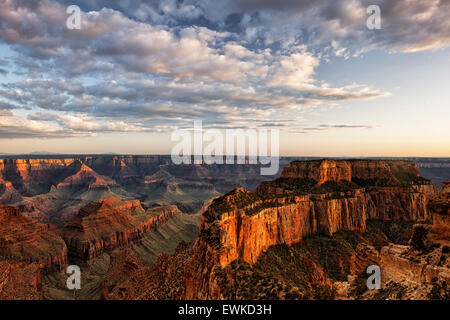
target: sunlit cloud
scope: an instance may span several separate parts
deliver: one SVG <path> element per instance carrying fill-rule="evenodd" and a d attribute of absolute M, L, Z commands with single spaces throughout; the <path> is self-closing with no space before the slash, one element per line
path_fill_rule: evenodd
<path fill-rule="evenodd" d="M 150 132 L 185 126 L 193 119 L 203 119 L 207 126 L 225 127 L 256 126 L 276 126 L 289 132 L 297 130 L 308 112 L 318 112 L 320 106 L 348 101 L 376 99 L 389 96 L 390 92 L 369 85 L 350 83 L 341 85 L 325 82 L 317 76 L 317 69 L 333 55 L 346 59 L 374 49 L 390 51 L 409 52 L 440 49 L 449 46 L 449 2 L 434 0 L 425 5 L 418 1 L 374 1 L 383 8 L 383 31 L 369 33 L 365 27 L 367 0 L 324 1 L 256 1 L 244 0 L 222 1 L 131 1 L 127 2 L 99 1 L 78 1 L 83 10 L 81 31 L 64 28 L 67 15 L 65 10 L 70 1 L 43 0 L 33 1 L 5 0 L 0 3 L 0 44 L 8 47 L 15 55 L 0 58 L 0 75 L 14 74 L 14 78 L 4 77 L 0 84 L 0 110 L 7 110 L 0 123 L 1 138 L 40 137 L 55 137 L 85 136 L 114 132 Z M 371 124 L 358 126 L 343 124 L 302 128 L 301 132 L 347 128 L 371 128 Z"/>

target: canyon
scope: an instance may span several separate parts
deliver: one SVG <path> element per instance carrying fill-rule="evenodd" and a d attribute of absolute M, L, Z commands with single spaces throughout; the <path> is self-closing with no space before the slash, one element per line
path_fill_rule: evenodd
<path fill-rule="evenodd" d="M 446 296 L 449 266 L 449 184 L 445 182 L 436 188 L 431 181 L 421 176 L 421 163 L 406 160 L 332 159 L 295 160 L 286 157 L 281 160 L 282 172 L 274 176 L 259 176 L 259 166 L 247 165 L 171 165 L 169 156 L 101 156 L 32 157 L 25 159 L 9 157 L 0 160 L 0 229 L 0 299 L 352 299 L 441 298 Z M 367 291 L 361 284 L 365 276 L 365 267 L 375 263 L 383 269 L 383 289 L 376 293 Z M 75 292 L 67 291 L 65 267 L 70 264 L 80 265 L 83 276 L 83 288 Z"/>
<path fill-rule="evenodd" d="M 134 241 L 139 239 L 145 234 L 163 224 L 169 219 L 181 213 L 176 206 L 161 207 L 144 210 L 138 200 L 132 201 L 121 201 L 115 198 L 105 198 L 95 202 L 93 202 L 80 209 L 79 214 L 66 224 L 62 230 L 62 234 L 71 255 L 74 261 L 89 262 L 94 258 L 98 256 L 104 251 L 128 245 Z"/>
<path fill-rule="evenodd" d="M 430 218 L 427 208 L 428 203 L 435 191 L 431 181 L 421 178 L 417 166 L 412 162 L 400 161 L 340 160 L 295 161 L 284 168 L 280 178 L 270 182 L 262 182 L 254 192 L 242 189 L 237 189 L 215 200 L 203 215 L 200 235 L 194 246 L 194 255 L 186 270 L 186 280 L 184 297 L 188 299 L 217 299 L 223 298 L 217 278 L 220 272 L 236 260 L 252 265 L 256 262 L 261 254 L 272 246 L 280 244 L 290 245 L 301 242 L 303 238 L 315 234 L 323 234 L 330 236 L 341 230 L 350 231 L 362 234 L 366 231 L 366 221 L 370 219 L 384 221 L 425 222 Z"/>
<path fill-rule="evenodd" d="M 274 178 L 259 175 L 259 165 L 248 166 L 244 165 L 172 165 L 170 156 L 69 156 L 55 157 L 31 157 L 27 158 L 7 157 L 0 159 L 0 204 L 17 206 L 24 215 L 45 223 L 50 223 L 60 227 L 75 216 L 83 206 L 106 197 L 113 197 L 123 200 L 140 200 L 143 206 L 147 208 L 155 206 L 176 205 L 184 212 L 195 212 L 201 208 L 204 202 L 215 196 L 221 195 L 237 187 L 255 188 L 260 181 Z M 288 159 L 281 159 L 281 163 L 287 164 Z"/>
<path fill-rule="evenodd" d="M 0 299 L 25 299 L 34 300 L 42 298 L 41 290 L 42 284 L 41 273 L 58 272 L 63 271 L 68 262 L 68 251 L 65 243 L 59 234 L 57 229 L 49 225 L 43 224 L 22 215 L 17 208 L 9 206 L 0 206 Z"/>

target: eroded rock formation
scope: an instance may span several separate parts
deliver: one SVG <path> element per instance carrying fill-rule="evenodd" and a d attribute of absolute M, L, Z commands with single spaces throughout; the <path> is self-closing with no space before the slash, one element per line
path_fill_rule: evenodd
<path fill-rule="evenodd" d="M 39 264 L 34 263 L 18 262 L 0 261 L 0 300 L 8 300 L 12 299 L 21 300 L 37 300 L 42 299 L 42 294 L 41 269 Z"/>
<path fill-rule="evenodd" d="M 301 241 L 303 237 L 316 233 L 332 234 L 340 230 L 347 230 L 361 233 L 365 231 L 367 219 L 415 221 L 426 221 L 429 217 L 426 204 L 434 191 L 433 183 L 420 177 L 416 166 L 413 162 L 362 160 L 349 161 L 338 160 L 294 162 L 285 168 L 280 178 L 272 182 L 262 182 L 254 193 L 243 189 L 238 189 L 214 201 L 203 216 L 200 235 L 194 247 L 194 255 L 191 263 L 186 266 L 185 299 L 211 299 L 222 298 L 215 275 L 234 260 L 241 260 L 250 264 L 255 263 L 261 253 L 271 246 L 278 244 L 291 244 Z"/>
<path fill-rule="evenodd" d="M 81 209 L 78 214 L 73 220 L 66 224 L 62 231 L 63 236 L 68 246 L 71 257 L 88 262 L 93 258 L 101 254 L 104 250 L 108 250 L 127 245 L 140 238 L 151 229 L 157 227 L 162 224 L 168 219 L 176 215 L 181 213 L 176 206 L 171 206 L 144 210 L 141 205 L 139 200 L 124 201 L 114 198 L 107 198 L 91 203 Z"/>
<path fill-rule="evenodd" d="M 33 263 L 37 264 L 41 268 L 52 270 L 62 270 L 67 262 L 67 248 L 63 240 L 53 226 L 39 223 L 22 215 L 17 208 L 6 206 L 0 206 L 0 260 L 12 262 L 29 264 Z"/>
<path fill-rule="evenodd" d="M 439 194 L 434 198 L 432 200 L 429 205 L 429 208 L 433 216 L 433 224 L 430 230 L 429 237 L 433 240 L 438 242 L 444 245 L 450 246 L 450 182 L 444 182 L 439 189 Z"/>
<path fill-rule="evenodd" d="M 176 165 L 172 163 L 170 156 L 103 155 L 95 156 L 62 156 L 18 158 L 10 155 L 0 159 L 0 204 L 16 206 L 25 215 L 44 223 L 51 223 L 56 226 L 61 227 L 75 216 L 81 208 L 89 203 L 107 197 L 127 198 L 132 196 L 148 207 L 156 205 L 177 205 L 184 213 L 194 213 L 210 198 L 221 195 L 237 187 L 255 188 L 259 182 L 271 178 L 260 175 L 260 165 L 226 165 Z M 288 161 L 281 159 L 279 165 L 284 166 Z"/>

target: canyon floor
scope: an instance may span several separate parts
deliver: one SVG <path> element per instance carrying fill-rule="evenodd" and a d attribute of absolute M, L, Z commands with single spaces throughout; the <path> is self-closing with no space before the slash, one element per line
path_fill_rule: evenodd
<path fill-rule="evenodd" d="M 282 158 L 282 173 L 267 177 L 259 175 L 259 166 L 246 165 L 210 166 L 202 165 L 174 166 L 168 156 L 65 156 L 57 158 L 27 158 L 7 157 L 0 160 L 0 299 L 301 299 L 449 299 L 450 259 L 449 183 L 450 162 L 446 159 L 392 160 L 299 160 Z M 379 266 L 382 273 L 382 288 L 377 290 L 368 290 L 366 268 L 371 265 Z M 66 267 L 75 264 L 81 267 L 81 290 L 68 290 Z"/>

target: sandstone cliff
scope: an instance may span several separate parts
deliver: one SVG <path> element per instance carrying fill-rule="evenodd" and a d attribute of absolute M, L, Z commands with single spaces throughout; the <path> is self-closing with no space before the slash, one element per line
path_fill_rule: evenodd
<path fill-rule="evenodd" d="M 74 160 L 66 169 L 64 172 L 65 179 L 60 182 L 55 186 L 58 188 L 73 188 L 86 187 L 90 190 L 91 189 L 107 189 L 118 185 L 111 179 L 105 176 L 100 175 L 92 169 L 78 160 Z"/>
<path fill-rule="evenodd" d="M 99 201 L 91 203 L 81 209 L 78 214 L 73 220 L 66 224 L 62 231 L 63 236 L 69 249 L 70 256 L 75 259 L 88 262 L 93 258 L 99 255 L 105 250 L 110 250 L 118 247 L 125 246 L 136 240 L 140 239 L 148 231 L 161 225 L 168 219 L 180 213 L 180 211 L 174 206 L 144 210 L 138 200 L 126 201 L 122 201 L 115 198 L 106 198 Z"/>
<path fill-rule="evenodd" d="M 184 213 L 195 213 L 202 206 L 204 201 L 223 194 L 239 186 L 254 189 L 260 181 L 270 179 L 259 174 L 260 166 L 232 165 L 174 165 L 169 156 L 115 155 L 81 156 L 31 156 L 22 159 L 10 155 L 0 160 L 0 204 L 16 206 L 25 215 L 44 223 L 51 223 L 59 228 L 72 219 L 83 206 L 106 197 L 127 198 L 132 197 L 138 199 L 147 207 L 158 205 L 177 205 Z M 281 160 L 281 166 L 287 163 Z"/>
<path fill-rule="evenodd" d="M 416 179 L 420 179 L 419 171 L 416 164 L 410 161 L 392 160 L 383 161 L 371 160 L 327 160 L 299 161 L 294 161 L 289 166 L 285 167 L 280 178 L 312 179 L 319 185 L 329 181 L 339 182 L 340 181 L 367 181 L 368 184 L 382 183 L 385 185 L 392 185 L 396 186 L 402 183 L 415 182 Z"/>
<path fill-rule="evenodd" d="M 439 192 L 437 196 L 433 198 L 429 205 L 429 209 L 433 216 L 433 224 L 430 230 L 429 236 L 432 241 L 440 243 L 444 245 L 450 246 L 450 182 L 444 182 L 439 189 Z"/>
<path fill-rule="evenodd" d="M 0 177 L 7 181 L 9 181 L 15 189 L 27 196 L 35 195 L 49 190 L 51 186 L 56 184 L 59 180 L 62 173 L 73 163 L 74 159 L 0 159 Z"/>
<path fill-rule="evenodd" d="M 42 299 L 42 293 L 41 270 L 39 264 L 33 263 L 18 262 L 0 261 L 0 300 L 38 300 Z"/>
<path fill-rule="evenodd" d="M 0 260 L 21 263 L 35 263 L 42 268 L 53 270 L 62 270 L 67 263 L 67 248 L 63 240 L 58 234 L 57 230 L 52 226 L 39 223 L 22 215 L 17 208 L 11 207 L 0 206 Z"/>
<path fill-rule="evenodd" d="M 367 292 L 361 297 L 367 299 L 443 299 L 447 300 L 450 296 L 450 289 L 447 284 L 450 280 L 450 222 L 449 215 L 450 183 L 443 183 L 437 194 L 433 196 L 428 205 L 429 213 L 433 224 L 415 224 L 412 230 L 412 236 L 408 245 L 404 245 L 389 243 L 381 249 L 376 260 L 382 271 L 382 289 L 380 293 Z"/>
<path fill-rule="evenodd" d="M 255 263 L 261 253 L 273 245 L 282 243 L 288 245 L 301 241 L 303 237 L 316 233 L 332 234 L 340 230 L 347 230 L 361 233 L 365 231 L 367 219 L 418 221 L 424 221 L 428 219 L 427 203 L 434 190 L 432 183 L 419 177 L 417 168 L 413 162 L 360 160 L 362 161 L 324 160 L 316 161 L 294 162 L 285 168 L 280 178 L 272 182 L 261 183 L 254 193 L 242 189 L 238 189 L 214 201 L 203 216 L 200 235 L 194 247 L 194 255 L 191 262 L 186 268 L 185 293 L 184 297 L 188 299 L 212 299 L 222 297 L 216 282 L 216 273 L 233 261 L 238 259 L 251 264 Z"/>

